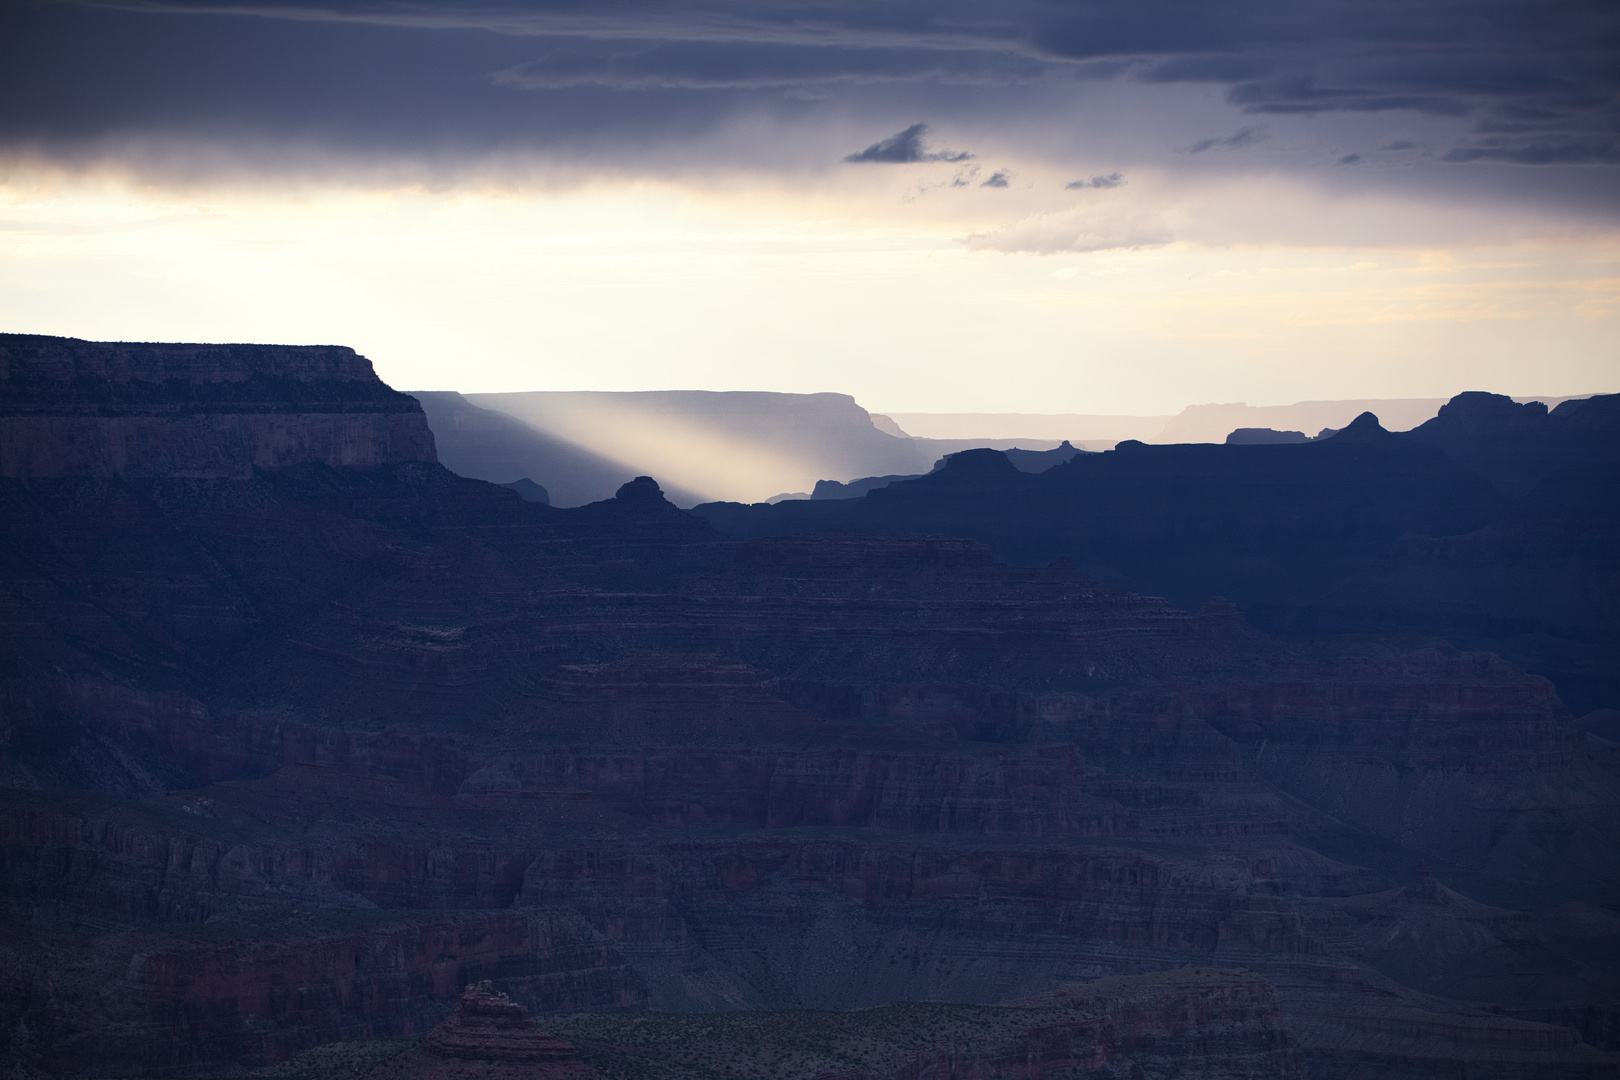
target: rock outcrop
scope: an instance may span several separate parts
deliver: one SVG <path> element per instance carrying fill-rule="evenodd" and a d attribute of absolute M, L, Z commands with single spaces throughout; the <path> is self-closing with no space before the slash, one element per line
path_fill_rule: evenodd
<path fill-rule="evenodd" d="M 1511 495 L 1523 496 L 1556 473 L 1620 462 L 1614 434 L 1620 423 L 1620 395 L 1601 395 L 1562 402 L 1550 410 L 1540 401 L 1520 403 L 1507 396 L 1482 392 L 1459 394 L 1440 408 L 1437 416 L 1406 433 L 1404 437 L 1442 447 L 1451 459 L 1482 474 Z"/>
<path fill-rule="evenodd" d="M 368 361 L 348 348 L 331 346 L 195 345 L 96 342 L 33 335 L 0 334 L 0 476 L 29 480 L 62 477 L 219 478 L 251 476 L 253 470 L 312 463 L 362 468 L 435 460 L 433 436 L 416 401 L 380 382 Z"/>
<path fill-rule="evenodd" d="M 379 1066 L 369 1074 L 368 1080 L 458 1080 L 475 1078 L 497 1080 L 600 1080 L 601 1074 L 580 1062 L 577 1048 L 541 1030 L 523 1005 L 498 992 L 487 981 L 466 986 L 454 1012 L 428 1034 L 417 1047 Z"/>

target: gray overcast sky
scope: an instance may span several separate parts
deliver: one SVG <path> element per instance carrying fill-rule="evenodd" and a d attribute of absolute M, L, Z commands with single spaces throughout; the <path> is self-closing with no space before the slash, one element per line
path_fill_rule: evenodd
<path fill-rule="evenodd" d="M 0 9 L 0 314 L 12 328 L 91 337 L 336 339 L 358 345 L 398 384 L 478 389 L 700 387 L 847 391 L 890 409 L 1164 410 L 1190 401 L 1444 394 L 1471 387 L 1542 393 L 1614 389 L 1620 255 L 1620 6 L 1612 3 L 1285 0 L 1084 2 L 282 3 L 8 3 Z"/>

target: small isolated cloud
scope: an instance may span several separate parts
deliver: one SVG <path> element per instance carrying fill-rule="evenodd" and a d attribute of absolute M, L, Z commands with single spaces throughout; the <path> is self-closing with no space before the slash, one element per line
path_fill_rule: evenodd
<path fill-rule="evenodd" d="M 1417 145 L 1414 141 L 1403 139 L 1396 139 L 1379 148 L 1383 151 L 1403 151 L 1417 149 Z"/>
<path fill-rule="evenodd" d="M 929 129 L 925 123 L 916 123 L 901 132 L 877 142 L 858 152 L 846 156 L 843 160 L 850 163 L 880 163 L 963 162 L 975 156 L 969 152 L 927 148 L 923 140 Z"/>
<path fill-rule="evenodd" d="M 1123 186 L 1126 182 L 1121 173 L 1116 172 L 1111 174 L 1094 176 L 1089 179 L 1078 179 L 1065 185 L 1065 190 L 1088 189 L 1111 189 Z"/>
<path fill-rule="evenodd" d="M 1343 166 L 1355 165 L 1362 162 L 1362 156 L 1356 152 L 1352 152 L 1339 158 L 1336 164 Z"/>
<path fill-rule="evenodd" d="M 1198 142 L 1186 148 L 1185 152 L 1193 154 L 1201 153 L 1214 149 L 1226 150 L 1230 151 L 1243 149 L 1270 138 L 1261 126 L 1245 126 L 1232 134 L 1223 138 L 1209 138 Z"/>
<path fill-rule="evenodd" d="M 979 185 L 980 187 L 997 188 L 1006 188 L 1009 186 L 1011 175 L 1007 170 L 997 170 L 988 178 Z"/>
<path fill-rule="evenodd" d="M 992 232 L 971 235 L 965 240 L 970 249 L 1043 254 L 1066 252 L 1085 252 L 1161 245 L 1172 241 L 1174 236 L 1162 217 L 1153 213 L 1102 212 L 1088 206 L 1051 213 L 1033 214 Z"/>

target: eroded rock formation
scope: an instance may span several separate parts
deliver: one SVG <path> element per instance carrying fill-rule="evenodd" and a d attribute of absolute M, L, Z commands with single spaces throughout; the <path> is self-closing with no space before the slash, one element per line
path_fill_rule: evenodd
<path fill-rule="evenodd" d="M 76 477 L 217 478 L 252 476 L 252 471 L 309 463 L 365 468 L 410 461 L 435 461 L 432 435 L 415 400 L 382 384 L 367 360 L 346 347 L 331 346 L 193 345 L 95 342 L 32 335 L 0 334 L 0 475 L 21 479 Z"/>
<path fill-rule="evenodd" d="M 369 1075 L 369 1080 L 455 1080 L 472 1077 L 510 1080 L 599 1080 L 601 1074 L 580 1062 L 577 1048 L 541 1030 L 523 1005 L 496 991 L 488 980 L 466 986 L 454 1011 L 425 1037 L 417 1047 L 377 1067 Z"/>
<path fill-rule="evenodd" d="M 19 1067 L 73 1075 L 169 1075 L 251 1069 L 341 1041 L 421 1036 L 477 981 L 538 1012 L 856 1009 L 908 1001 L 1009 1002 L 1078 982 L 1211 966 L 1244 969 L 1169 1028 L 1170 999 L 1132 1030 L 1165 1030 L 1162 1046 L 1221 1044 L 1262 985 L 1307 1076 L 1452 1076 L 1487 1062 L 1498 1076 L 1615 1075 L 1609 1006 L 1620 997 L 1613 911 L 1616 762 L 1611 743 L 1578 727 L 1549 683 L 1495 657 L 1397 637 L 1289 641 L 1266 637 L 1221 600 L 1192 611 L 1105 584 L 1071 565 L 1009 566 L 980 541 L 848 531 L 737 541 L 667 503 L 653 479 L 632 479 L 610 500 L 561 511 L 415 458 L 353 467 L 318 458 L 218 476 L 111 474 L 0 477 L 0 857 L 0 1052 Z M 930 499 L 1034 483 L 1109 455 L 1088 455 L 1035 477 L 983 453 L 942 471 Z M 1332 460 L 1426 461 L 1365 430 Z M 1334 440 L 1302 447 L 1198 448 L 1278 454 L 1329 449 Z M 189 402 L 190 382 L 165 380 L 163 394 Z M 1402 489 L 1414 501 L 1434 479 L 1420 474 Z"/>

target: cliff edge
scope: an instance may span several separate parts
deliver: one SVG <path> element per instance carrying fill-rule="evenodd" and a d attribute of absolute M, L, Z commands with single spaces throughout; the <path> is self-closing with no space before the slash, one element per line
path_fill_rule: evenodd
<path fill-rule="evenodd" d="M 416 399 L 391 389 L 377 377 L 370 362 L 347 347 L 96 342 L 38 335 L 0 334 L 0 476 L 21 479 L 73 477 L 246 477 L 253 472 L 309 463 L 366 468 L 411 461 L 436 462 L 434 439 Z"/>

